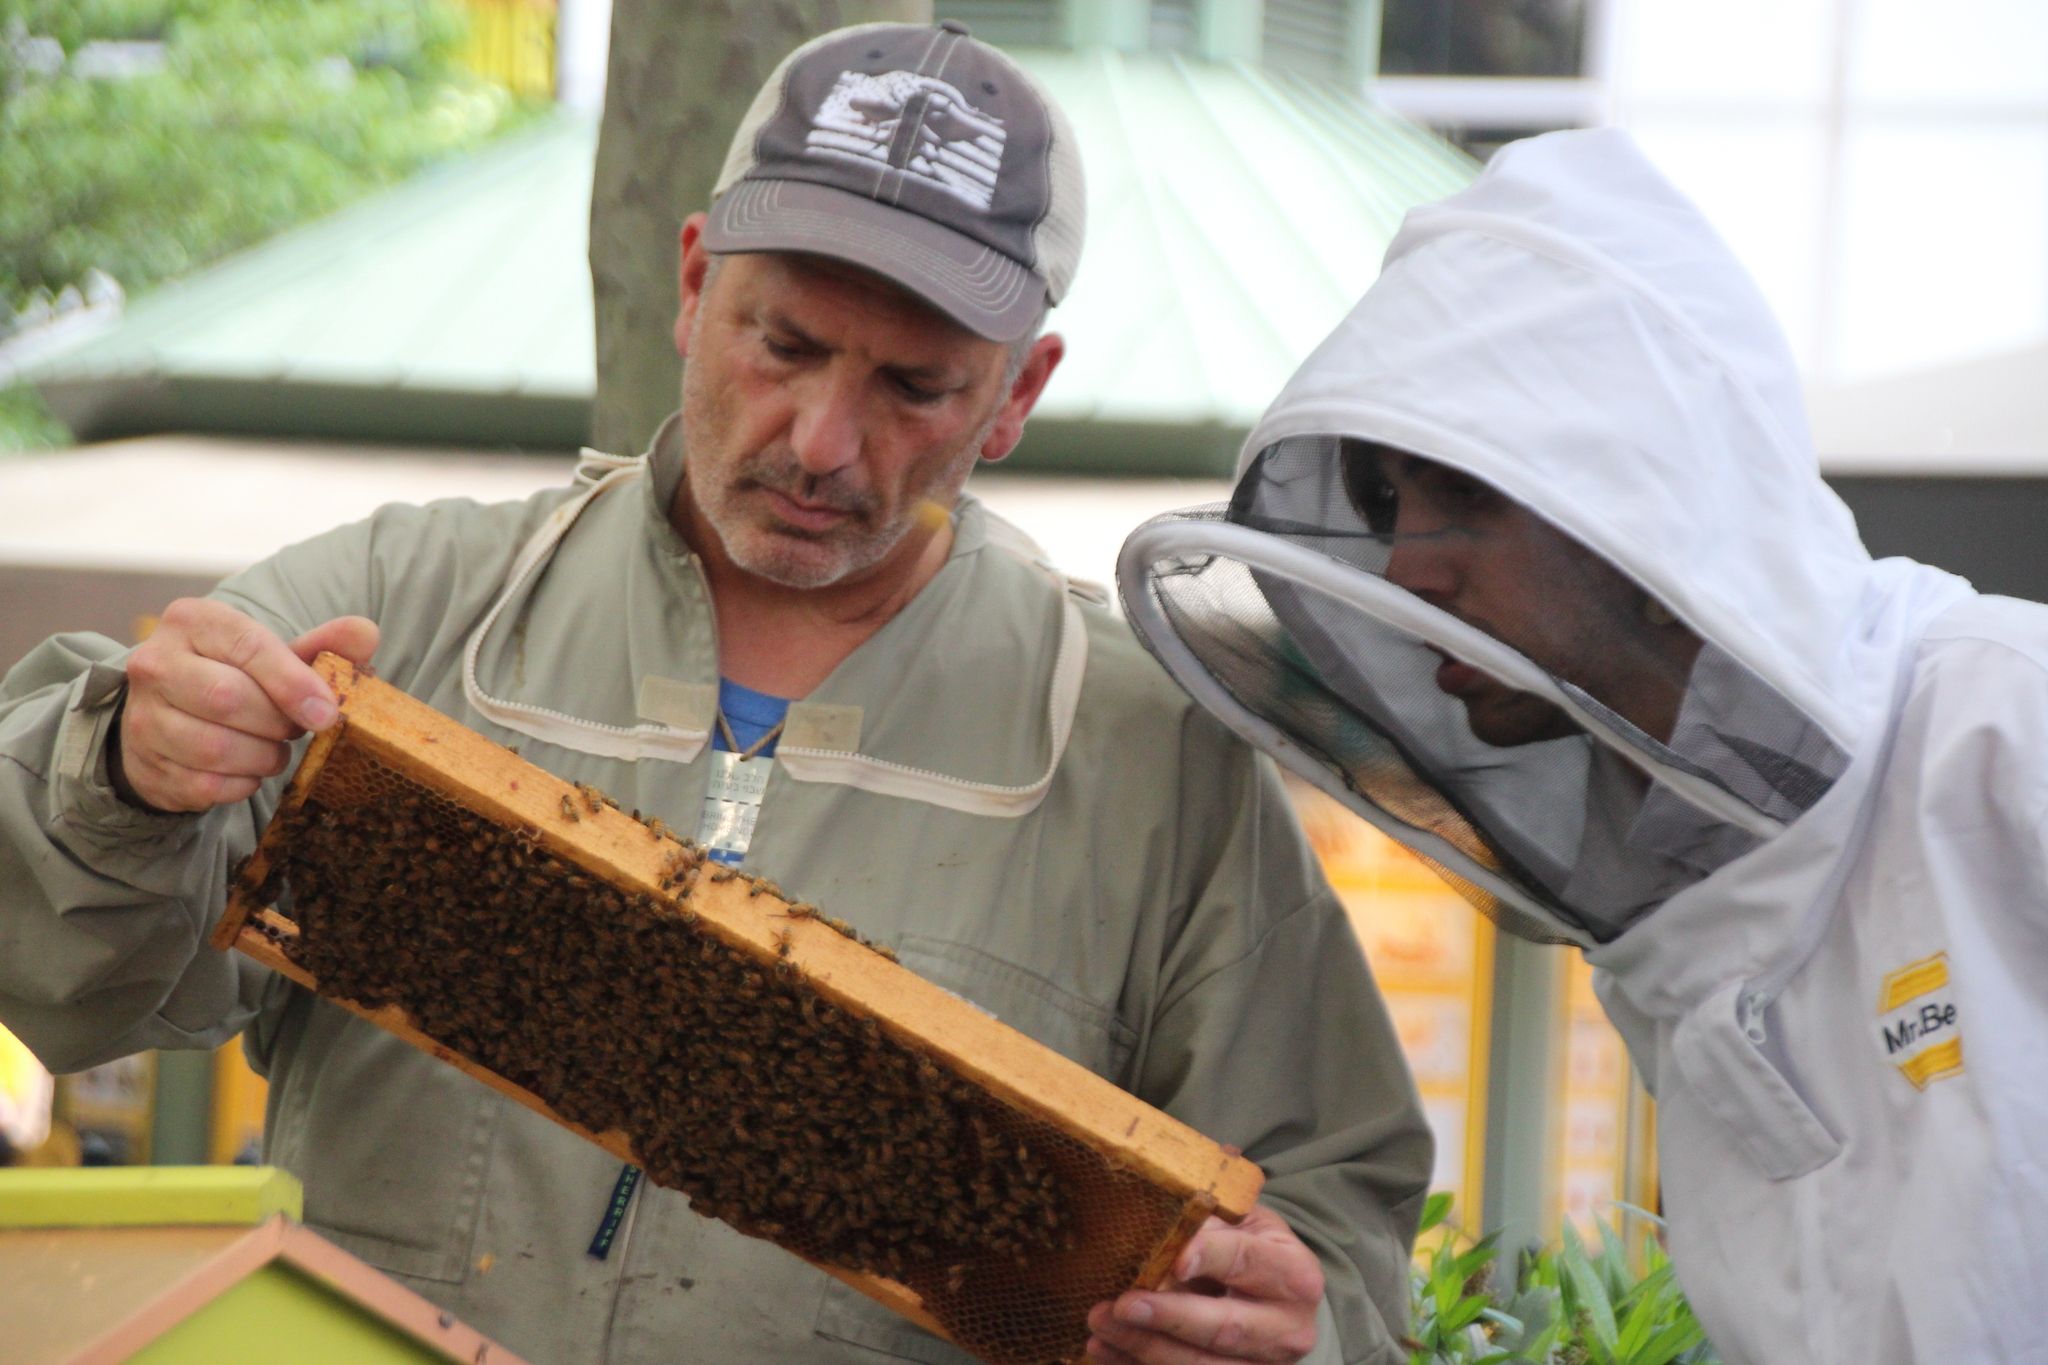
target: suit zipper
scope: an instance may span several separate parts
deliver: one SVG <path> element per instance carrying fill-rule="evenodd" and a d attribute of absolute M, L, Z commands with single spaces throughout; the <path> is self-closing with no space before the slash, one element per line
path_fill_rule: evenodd
<path fill-rule="evenodd" d="M 1743 992 L 1738 998 L 1737 1007 L 1738 1023 L 1747 1038 L 1760 1047 L 1767 1043 L 1769 1034 L 1763 1017 L 1772 999 L 1763 990 L 1751 989 Z"/>

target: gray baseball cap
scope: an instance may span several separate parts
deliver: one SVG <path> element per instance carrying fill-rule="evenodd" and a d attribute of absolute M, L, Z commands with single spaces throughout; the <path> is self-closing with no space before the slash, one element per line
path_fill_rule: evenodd
<path fill-rule="evenodd" d="M 909 290 L 981 336 L 1004 342 L 1022 338 L 1043 309 L 1064 297 L 1079 259 L 1085 224 L 1085 195 L 1078 149 L 1063 113 L 1023 69 L 949 19 L 931 27 L 875 23 L 838 30 L 799 47 L 784 60 L 762 88 L 736 134 L 715 191 L 703 244 L 714 253 L 793 251 L 836 258 L 873 271 Z"/>

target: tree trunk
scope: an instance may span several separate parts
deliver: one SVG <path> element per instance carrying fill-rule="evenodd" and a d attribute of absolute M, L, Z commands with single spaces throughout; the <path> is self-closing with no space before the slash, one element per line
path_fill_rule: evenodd
<path fill-rule="evenodd" d="M 932 0 L 614 0 L 606 95 L 592 191 L 590 254 L 595 306 L 596 385 L 591 444 L 605 452 L 638 453 L 679 400 L 680 366 L 672 335 L 677 306 L 678 235 L 683 217 L 707 205 L 732 134 L 756 91 L 784 56 L 803 41 L 840 26 L 872 21 L 930 22 Z"/>

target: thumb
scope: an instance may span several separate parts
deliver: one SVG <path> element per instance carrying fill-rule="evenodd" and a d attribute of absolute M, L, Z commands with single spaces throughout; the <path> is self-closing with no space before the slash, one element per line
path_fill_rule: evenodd
<path fill-rule="evenodd" d="M 309 663 L 322 651 L 332 651 L 359 667 L 367 666 L 379 643 L 380 633 L 378 626 L 367 618 L 359 616 L 343 616 L 331 620 L 305 633 L 292 642 L 291 648 L 300 659 Z"/>

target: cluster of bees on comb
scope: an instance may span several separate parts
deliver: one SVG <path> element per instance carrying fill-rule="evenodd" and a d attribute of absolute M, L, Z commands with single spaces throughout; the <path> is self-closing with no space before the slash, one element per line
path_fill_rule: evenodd
<path fill-rule="evenodd" d="M 816 993 L 790 958 L 787 932 L 769 960 L 712 934 L 688 905 L 697 880 L 742 877 L 646 819 L 650 837 L 668 843 L 659 896 L 622 890 L 545 849 L 534 830 L 498 826 L 365 759 L 331 763 L 276 849 L 262 897 L 287 889 L 294 935 L 251 921 L 330 994 L 369 1008 L 399 1005 L 420 1031 L 545 1100 L 559 1115 L 595 1133 L 623 1131 L 651 1180 L 686 1193 L 697 1211 L 825 1262 L 902 1281 L 928 1296 L 1007 1272 L 1039 1252 L 1072 1250 L 1077 1235 L 1059 1159 L 1004 1106 L 878 1025 Z M 579 800 L 563 797 L 562 822 L 581 822 L 610 800 L 583 787 Z M 852 929 L 798 903 L 780 913 Z M 776 890 L 766 880 L 747 878 L 754 895 Z"/>

